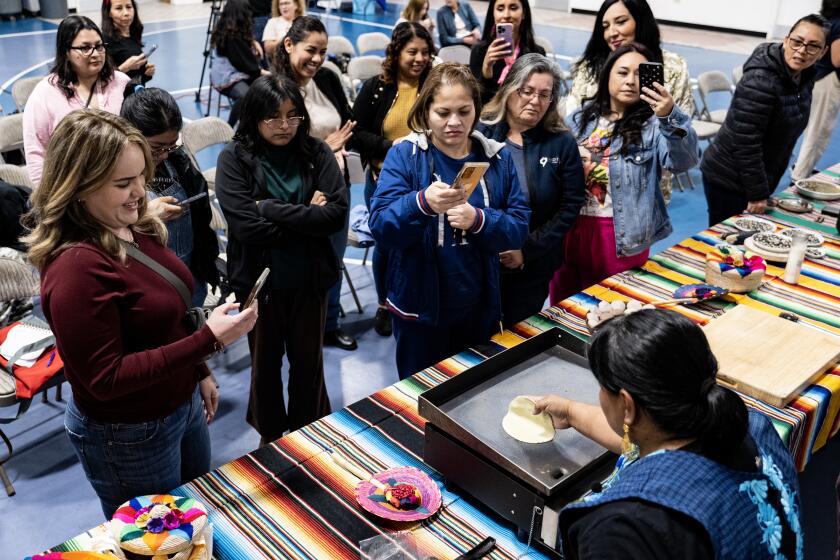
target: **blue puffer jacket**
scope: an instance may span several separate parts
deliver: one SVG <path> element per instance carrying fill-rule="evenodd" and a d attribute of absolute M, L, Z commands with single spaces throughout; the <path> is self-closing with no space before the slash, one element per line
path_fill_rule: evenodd
<path fill-rule="evenodd" d="M 697 135 L 691 126 L 691 118 L 675 105 L 669 116 L 660 118 L 653 116 L 645 123 L 642 132 L 642 144 L 630 146 L 625 156 L 620 154 L 622 142 L 621 136 L 611 140 L 609 168 L 610 188 L 613 206 L 617 256 L 629 256 L 639 254 L 647 249 L 654 243 L 668 236 L 672 231 L 663 195 L 659 186 L 662 170 L 667 169 L 675 173 L 685 172 L 698 164 L 700 157 Z M 568 125 L 577 136 L 579 142 L 591 134 L 597 123 L 593 119 L 579 134 L 578 109 L 567 119 Z"/>
<path fill-rule="evenodd" d="M 425 134 L 414 133 L 389 150 L 371 204 L 369 223 L 372 234 L 381 247 L 391 250 L 387 282 L 387 303 L 400 318 L 435 325 L 439 322 L 439 277 L 436 254 L 440 226 L 445 216 L 427 215 L 418 203 L 418 194 L 434 181 L 431 174 L 432 155 L 429 149 L 429 140 Z M 482 298 L 483 316 L 477 320 L 480 328 L 490 328 L 501 320 L 499 280 L 499 252 L 521 248 L 527 238 L 530 211 L 521 193 L 513 161 L 501 143 L 490 140 L 474 131 L 471 139 L 482 147 L 483 159 L 491 164 L 479 187 L 475 189 L 469 199 L 471 205 L 481 210 L 484 221 L 478 232 L 466 234 L 467 241 L 477 246 L 484 255 L 481 275 L 485 282 Z"/>

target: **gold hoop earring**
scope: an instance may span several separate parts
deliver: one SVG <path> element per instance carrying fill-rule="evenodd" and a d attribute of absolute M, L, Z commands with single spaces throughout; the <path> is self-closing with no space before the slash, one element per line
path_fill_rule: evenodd
<path fill-rule="evenodd" d="M 629 433 L 630 427 L 628 424 L 624 423 L 623 426 L 623 435 L 621 445 L 621 454 L 629 458 L 634 458 L 638 457 L 639 451 L 638 445 L 631 441 Z"/>

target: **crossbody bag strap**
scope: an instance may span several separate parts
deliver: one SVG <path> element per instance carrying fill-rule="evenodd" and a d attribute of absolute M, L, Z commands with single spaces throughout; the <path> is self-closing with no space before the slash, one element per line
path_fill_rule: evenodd
<path fill-rule="evenodd" d="M 142 264 L 151 269 L 170 283 L 182 297 L 187 309 L 191 309 L 191 298 L 190 291 L 184 282 L 168 269 L 141 251 L 136 247 L 128 243 L 124 243 L 127 254 Z"/>

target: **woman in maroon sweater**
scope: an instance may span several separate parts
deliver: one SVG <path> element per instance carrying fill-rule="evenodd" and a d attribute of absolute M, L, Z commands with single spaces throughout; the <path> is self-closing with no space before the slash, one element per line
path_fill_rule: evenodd
<path fill-rule="evenodd" d="M 166 492 L 209 470 L 210 449 L 207 425 L 217 410 L 218 390 L 203 359 L 249 331 L 256 321 L 256 310 L 249 309 L 235 316 L 226 315 L 238 304 L 224 305 L 214 310 L 203 327 L 192 333 L 185 320 L 186 304 L 172 284 L 148 267 L 126 255 L 126 245 L 133 245 L 192 287 L 192 274 L 166 245 L 166 228 L 147 208 L 145 188 L 155 171 L 148 145 L 140 133 L 119 117 L 97 110 L 73 112 L 62 121 L 50 140 L 42 182 L 34 195 L 30 221 L 35 227 L 26 239 L 31 262 L 41 270 L 42 307 L 56 337 L 57 348 L 65 362 L 65 373 L 73 391 L 65 416 L 66 431 L 108 518 L 121 503 L 137 495 Z"/>

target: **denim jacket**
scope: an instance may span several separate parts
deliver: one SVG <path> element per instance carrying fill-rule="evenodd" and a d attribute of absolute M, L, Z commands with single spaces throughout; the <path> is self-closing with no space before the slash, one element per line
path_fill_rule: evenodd
<path fill-rule="evenodd" d="M 643 126 L 641 145 L 632 145 L 625 155 L 620 154 L 622 139 L 618 137 L 612 139 L 609 166 L 610 188 L 613 206 L 617 256 L 632 256 L 647 250 L 654 243 L 666 237 L 673 231 L 666 209 L 664 198 L 659 185 L 663 168 L 678 173 L 687 171 L 698 164 L 700 157 L 697 135 L 691 126 L 691 119 L 676 104 L 669 116 L 660 118 L 653 116 Z M 576 121 L 581 111 L 577 111 L 568 118 L 568 126 L 577 134 L 578 143 L 591 134 L 597 122 L 589 122 L 581 134 L 577 133 L 579 127 Z"/>
<path fill-rule="evenodd" d="M 464 45 L 463 39 L 456 38 L 455 14 L 449 6 L 442 6 L 438 9 L 437 16 L 437 20 L 438 30 L 441 47 L 453 45 Z M 466 0 L 460 0 L 458 3 L 458 13 L 465 25 L 467 32 L 477 28 L 481 30 L 479 21 L 472 8 Z"/>

